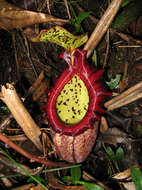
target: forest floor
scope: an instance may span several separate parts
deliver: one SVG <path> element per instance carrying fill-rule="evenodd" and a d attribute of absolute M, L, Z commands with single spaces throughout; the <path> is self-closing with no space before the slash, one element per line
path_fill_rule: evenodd
<path fill-rule="evenodd" d="M 49 189 L 85 189 L 81 183 L 75 184 L 73 180 L 73 176 L 78 176 L 75 178 L 88 184 L 88 189 L 96 189 L 90 184 L 97 184 L 98 190 L 129 189 L 135 190 L 130 175 L 129 167 L 135 167 L 141 169 L 142 151 L 142 98 L 132 102 L 111 111 L 106 110 L 100 123 L 100 128 L 96 142 L 90 154 L 84 162 L 79 165 L 77 170 L 69 169 L 52 172 L 43 172 L 43 170 L 47 170 L 52 168 L 38 163 L 34 162 L 23 156 L 0 140 L 0 152 L 1 156 L 0 161 L 0 176 L 4 176 L 0 180 L 0 189 L 24 190 L 25 189 L 44 189 L 26 174 L 19 170 L 17 165 L 6 157 L 4 151 L 19 164 L 26 167 L 29 172 Z M 55 148 L 52 142 L 48 122 L 45 118 L 45 110 L 39 108 L 47 103 L 47 96 L 45 89 L 49 90 L 60 75 L 68 65 L 58 57 L 64 49 L 52 43 L 33 43 L 24 36 L 24 31 L 29 28 L 37 32 L 43 29 L 49 29 L 57 24 L 44 23 L 8 31 L 1 29 L 0 32 L 0 84 L 13 83 L 20 98 L 24 98 L 24 105 L 35 121 L 40 128 L 43 134 L 41 139 L 44 144 L 42 154 L 24 134 L 22 129 L 15 121 L 6 105 L 0 100 L 0 132 L 10 139 L 23 149 L 35 156 L 48 159 L 57 162 L 62 160 L 55 154 Z M 114 96 L 118 95 L 142 81 L 142 15 L 131 14 L 139 11 L 135 9 L 131 10 L 131 3 L 121 8 L 118 14 L 96 49 L 97 67 L 105 69 L 104 82 L 112 81 L 109 84 Z M 94 1 L 90 0 L 82 1 L 69 1 L 69 7 L 72 18 L 76 17 L 76 21 L 81 10 L 84 15 L 89 11 L 91 12 L 78 26 L 80 30 L 72 24 L 66 24 L 62 26 L 72 33 L 76 32 L 76 36 L 87 32 L 89 37 L 97 23 L 105 11 L 108 6 L 109 0 Z M 55 0 L 51 1 L 43 8 L 42 12 L 46 13 L 51 12 L 51 15 L 64 19 L 68 19 L 67 7 L 65 5 L 64 1 Z M 32 0 L 29 4 L 22 5 L 23 1 L 16 1 L 15 5 L 21 7 L 26 6 L 26 9 L 34 11 L 38 10 L 41 5 L 41 1 Z M 35 82 L 42 71 L 44 74 L 43 82 L 39 81 L 39 87 Z M 35 87 L 33 92 L 29 93 L 30 86 Z M 88 61 L 88 65 L 94 60 L 91 56 Z M 132 19 L 122 20 L 124 16 Z M 79 173 L 81 170 L 81 177 Z M 63 179 L 66 179 L 66 183 Z"/>

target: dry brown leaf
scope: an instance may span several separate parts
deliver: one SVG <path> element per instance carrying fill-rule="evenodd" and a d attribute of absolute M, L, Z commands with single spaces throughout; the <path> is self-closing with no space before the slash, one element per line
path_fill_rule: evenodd
<path fill-rule="evenodd" d="M 2 182 L 7 189 L 10 189 L 12 186 L 12 182 L 9 180 L 11 179 L 5 178 L 2 177 L 3 176 L 5 175 L 2 173 L 0 173 L 0 178 L 1 176 L 2 178 L 1 179 Z"/>
<path fill-rule="evenodd" d="M 13 190 L 27 190 L 32 189 L 30 188 L 34 186 L 34 184 L 30 183 L 32 184 L 28 184 L 18 187 L 10 189 Z"/>
<path fill-rule="evenodd" d="M 114 175 L 113 178 L 119 180 L 125 180 L 130 178 L 131 172 L 129 168 L 121 172 Z M 139 168 L 138 165 L 134 165 L 133 167 L 138 169 Z"/>
<path fill-rule="evenodd" d="M 120 183 L 123 184 L 126 190 L 136 190 L 135 187 L 134 183 L 132 182 L 129 182 L 125 183 Z"/>
<path fill-rule="evenodd" d="M 49 22 L 55 23 L 59 25 L 62 25 L 66 23 L 69 23 L 69 20 L 62 19 L 56 18 L 50 15 L 42 13 L 30 11 L 22 9 L 19 8 L 11 4 L 4 0 L 0 0 L 0 28 L 2 28 L 6 30 L 9 30 L 15 28 L 19 28 L 24 27 L 35 24 Z"/>
<path fill-rule="evenodd" d="M 127 169 L 119 173 L 115 174 L 112 178 L 118 180 L 131 180 L 131 173 L 130 168 Z M 124 187 L 128 190 L 135 190 L 135 186 L 133 182 L 119 182 L 119 183 L 124 185 Z M 139 166 L 138 165 L 134 165 L 133 167 L 139 169 Z"/>
<path fill-rule="evenodd" d="M 99 138 L 99 140 L 100 140 L 109 144 L 117 145 L 117 143 L 124 143 L 126 144 L 132 141 L 127 135 L 126 133 L 122 131 L 117 128 L 109 128 L 104 134 L 103 132 Z"/>
<path fill-rule="evenodd" d="M 108 124 L 106 118 L 102 116 L 101 118 L 100 131 L 101 133 L 105 133 L 108 129 Z"/>
<path fill-rule="evenodd" d="M 38 183 L 38 185 L 30 188 L 29 190 L 45 190 L 45 188 L 41 187 Z"/>

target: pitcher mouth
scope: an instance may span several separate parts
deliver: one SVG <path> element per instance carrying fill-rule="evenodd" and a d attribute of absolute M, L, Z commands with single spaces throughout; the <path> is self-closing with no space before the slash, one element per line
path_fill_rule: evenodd
<path fill-rule="evenodd" d="M 104 70 L 98 70 L 95 68 L 91 68 L 85 61 L 86 50 L 75 49 L 73 54 L 70 54 L 70 52 L 62 52 L 61 57 L 67 62 L 69 66 L 61 75 L 57 80 L 55 84 L 52 88 L 49 93 L 48 100 L 46 107 L 47 115 L 50 124 L 53 129 L 54 130 L 59 133 L 74 136 L 79 134 L 90 128 L 94 128 L 94 122 L 100 119 L 100 115 L 104 113 L 104 109 L 101 106 L 104 102 L 106 96 L 110 95 L 105 88 L 101 80 Z"/>

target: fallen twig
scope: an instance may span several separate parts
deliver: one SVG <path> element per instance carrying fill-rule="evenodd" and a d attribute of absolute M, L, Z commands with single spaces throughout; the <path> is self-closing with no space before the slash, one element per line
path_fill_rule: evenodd
<path fill-rule="evenodd" d="M 71 20 L 71 16 L 68 4 L 67 0 L 64 0 L 65 5 L 67 10 L 69 20 L 70 18 Z"/>
<path fill-rule="evenodd" d="M 14 162 L 10 160 L 6 157 L 1 154 L 0 155 L 0 162 L 4 164 L 6 166 L 13 170 L 15 172 L 22 175 L 28 175 L 24 172 L 23 171 L 23 170 L 13 163 Z M 36 175 L 40 173 L 44 166 L 43 164 L 43 166 L 32 169 L 31 169 L 25 165 L 21 164 L 20 164 L 22 167 L 23 168 L 27 171 L 30 172 L 31 175 Z"/>
<path fill-rule="evenodd" d="M 121 38 L 125 41 L 130 42 L 131 41 L 135 43 L 135 47 L 141 47 L 136 45 L 139 45 L 137 44 L 142 45 L 142 40 L 134 38 L 134 37 L 128 34 L 122 33 L 124 32 L 117 31 L 117 30 L 113 28 L 109 28 L 109 32 L 112 34 L 116 33 L 116 34 L 120 36 L 120 38 Z M 98 19 L 91 15 L 87 16 L 89 17 L 91 21 L 95 24 L 99 23 L 99 19 Z M 83 12 L 86 10 L 83 10 L 77 3 L 75 4 L 77 9 L 78 9 L 79 12 Z"/>
<path fill-rule="evenodd" d="M 106 67 L 109 53 L 110 43 L 110 38 L 109 37 L 110 33 L 108 28 L 106 38 L 106 43 L 107 47 L 106 45 L 106 51 L 104 60 L 103 67 L 104 69 Z"/>
<path fill-rule="evenodd" d="M 104 105 L 107 109 L 109 111 L 113 110 L 117 108 L 119 108 L 130 103 L 131 103 L 136 100 L 140 98 L 142 98 L 142 82 L 139 83 L 125 91 L 121 94 L 111 100 L 107 101 Z"/>
<path fill-rule="evenodd" d="M 24 141 L 28 140 L 27 139 L 27 137 L 23 134 L 19 134 L 21 135 L 15 135 L 9 136 L 8 134 L 8 138 L 12 141 L 17 141 L 15 142 L 21 141 L 19 142 Z"/>
<path fill-rule="evenodd" d="M 89 39 L 84 47 L 84 48 L 87 52 L 87 57 L 89 57 L 96 46 L 97 46 L 105 32 L 106 32 L 109 26 L 116 14 L 121 4 L 122 0 L 113 0 L 109 6 L 100 20 L 92 33 Z"/>
<path fill-rule="evenodd" d="M 40 141 L 40 137 L 41 133 L 40 129 L 36 124 L 24 106 L 22 102 L 18 96 L 14 87 L 12 84 L 7 84 L 5 88 L 5 86 L 2 86 L 0 95 L 0 99 L 7 105 L 11 112 L 13 116 L 16 120 L 17 122 L 22 128 L 25 134 L 35 145 L 40 151 L 42 150 L 42 146 Z"/>
<path fill-rule="evenodd" d="M 4 142 L 14 149 L 15 150 L 27 158 L 28 158 L 37 162 L 50 166 L 55 166 L 59 167 L 68 166 L 68 164 L 61 162 L 54 162 L 47 160 L 41 159 L 32 155 L 28 153 L 20 147 L 12 142 L 12 141 L 0 133 L 0 140 Z"/>

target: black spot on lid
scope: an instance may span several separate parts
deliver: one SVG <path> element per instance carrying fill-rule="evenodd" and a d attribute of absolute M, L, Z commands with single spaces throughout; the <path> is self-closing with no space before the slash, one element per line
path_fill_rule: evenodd
<path fill-rule="evenodd" d="M 87 111 L 86 105 L 85 107 L 84 105 L 84 110 Z"/>
<path fill-rule="evenodd" d="M 78 85 L 81 89 L 82 87 L 80 83 L 79 82 Z"/>
<path fill-rule="evenodd" d="M 62 103 L 66 106 L 67 106 L 67 103 L 66 102 Z"/>
<path fill-rule="evenodd" d="M 73 112 L 75 110 L 73 106 L 72 109 Z"/>
<path fill-rule="evenodd" d="M 62 100 L 57 104 L 60 105 L 62 104 Z"/>
<path fill-rule="evenodd" d="M 81 110 L 78 110 L 78 114 L 80 115 L 81 114 Z"/>

